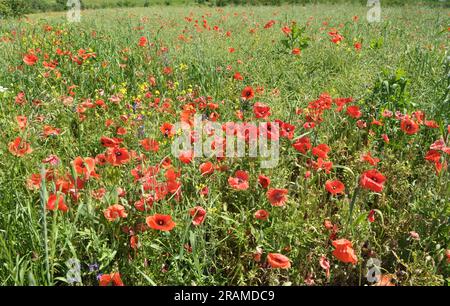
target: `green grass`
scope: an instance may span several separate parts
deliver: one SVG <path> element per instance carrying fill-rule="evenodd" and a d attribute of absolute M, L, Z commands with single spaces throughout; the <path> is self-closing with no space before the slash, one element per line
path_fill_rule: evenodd
<path fill-rule="evenodd" d="M 445 253 L 448 248 L 450 197 L 448 169 L 436 175 L 433 164 L 423 159 L 431 144 L 442 136 L 447 142 L 450 113 L 448 95 L 448 10 L 417 6 L 382 8 L 382 23 L 369 24 L 366 20 L 367 7 L 347 5 L 276 6 L 215 8 L 188 6 L 96 10 L 82 12 L 82 23 L 66 23 L 64 12 L 31 15 L 22 21 L 0 21 L 0 85 L 9 89 L 0 98 L 0 285 L 66 285 L 69 259 L 79 259 L 83 285 L 98 285 L 97 274 L 119 271 L 126 285 L 253 285 L 304 284 L 312 277 L 318 285 L 365 285 L 368 257 L 381 259 L 383 274 L 393 274 L 399 285 L 442 285 L 448 283 L 449 269 Z M 45 181 L 40 190 L 28 190 L 26 183 L 31 174 L 41 172 L 42 160 L 55 153 L 62 161 L 55 169 L 60 177 L 74 174 L 71 163 L 77 156 L 94 157 L 106 150 L 100 143 L 101 135 L 124 138 L 123 146 L 146 156 L 145 166 L 155 165 L 170 154 L 170 140 L 163 138 L 159 129 L 163 122 L 177 122 L 184 102 L 177 97 L 210 96 L 218 105 L 219 122 L 236 121 L 235 112 L 241 108 L 239 97 L 244 86 L 265 88 L 255 99 L 271 106 L 271 119 L 280 119 L 296 126 L 295 138 L 309 132 L 313 146 L 325 142 L 331 149 L 329 156 L 334 166 L 330 173 L 312 171 L 311 179 L 304 179 L 311 152 L 303 155 L 293 149 L 290 140 L 282 138 L 280 164 L 275 169 L 260 169 L 258 160 L 246 158 L 213 163 L 226 165 L 230 168 L 202 178 L 197 167 L 207 159 L 196 159 L 193 164 L 183 165 L 172 155 L 173 165 L 181 170 L 182 193 L 178 201 L 172 195 L 156 202 L 150 212 L 138 212 L 133 205 L 142 195 L 141 185 L 133 181 L 130 171 L 141 163 L 133 161 L 119 167 L 96 165 L 100 179 L 90 179 L 79 192 L 78 202 L 67 194 L 68 213 L 45 210 L 48 195 L 57 191 L 54 180 Z M 341 112 L 327 111 L 321 124 L 313 130 L 304 130 L 305 117 L 295 112 L 305 108 L 325 91 L 335 97 L 353 97 L 373 133 L 356 127 L 356 120 Z M 174 230 L 166 233 L 150 230 L 138 234 L 140 245 L 137 251 L 130 248 L 130 235 L 122 231 L 122 226 L 135 226 L 155 212 L 171 215 L 177 224 Z M 360 162 L 360 156 L 368 151 L 382 160 L 377 167 L 387 178 L 384 190 L 379 194 L 363 190 L 354 198 L 359 175 L 373 166 Z M 410 114 L 419 109 L 440 125 L 437 130 L 422 126 L 419 133 L 410 136 L 401 131 L 399 121 L 380 116 L 386 108 Z M 340 227 L 336 237 L 350 239 L 358 259 L 357 265 L 339 262 L 334 256 L 328 232 L 322 224 L 327 218 Z M 285 37 L 281 29 L 292 21 L 303 27 L 311 42 L 297 57 L 280 43 Z M 261 172 L 271 178 L 271 187 L 288 188 L 289 198 L 285 207 L 272 207 L 256 181 Z M 174 112 L 163 112 L 151 107 L 143 89 L 150 76 L 156 77 L 156 86 L 148 89 L 154 97 L 169 98 Z M 250 188 L 245 191 L 232 191 L 227 180 L 238 168 L 250 173 Z M 7 147 L 19 135 L 32 145 L 33 153 L 21 157 L 12 156 Z M 291 269 L 268 269 L 265 259 L 268 253 L 282 253 L 291 260 Z M 112 204 L 123 204 L 129 216 L 116 222 L 107 222 L 102 211 Z M 55 55 L 58 48 L 76 54 L 80 48 L 97 55 L 79 65 L 66 56 Z M 330 196 L 324 188 L 325 181 L 338 178 L 346 185 L 346 195 Z M 87 108 L 84 121 L 75 110 L 86 100 L 103 98 L 109 108 Z M 196 206 L 205 207 L 208 216 L 200 227 L 192 226 L 188 210 Z M 161 148 L 155 153 L 144 152 L 139 142 L 144 136 L 158 139 Z M 36 48 L 40 49 L 38 65 L 24 66 L 23 55 Z M 61 128 L 61 135 L 46 138 L 42 136 L 44 124 Z M 333 44 L 327 33 L 336 27 L 345 39 L 339 44 Z M 271 214 L 267 222 L 256 220 L 253 215 L 257 209 L 266 209 Z M 318 262 L 323 254 L 331 263 L 329 280 Z M 71 85 L 76 85 L 73 106 L 62 103 Z M 16 123 L 17 115 L 28 116 L 28 127 L 21 132 Z M 26 92 L 27 101 L 22 107 L 14 101 L 20 91 Z M 58 59 L 58 69 L 50 71 L 41 62 Z M 107 193 L 102 200 L 95 199 L 91 192 L 105 187 Z M 137 47 L 140 36 L 147 37 L 151 46 L 145 48 Z M 375 223 L 367 222 L 367 214 L 373 209 L 378 211 Z M 122 102 L 114 104 L 107 99 L 120 93 L 124 95 Z M 264 251 L 259 264 L 252 259 L 258 247 Z M 186 20 L 188 16 L 199 21 L 200 33 Z M 127 129 L 127 135 L 117 136 L 115 128 L 121 126 Z M 384 127 L 370 126 L 372 119 L 383 120 Z M 271 18 L 277 22 L 270 30 L 262 28 Z M 125 188 L 126 196 L 118 198 L 116 187 Z M 209 197 L 199 196 L 199 190 L 209 187 Z M 98 263 L 100 271 L 89 271 L 88 264 Z M 202 28 L 202 16 L 206 17 L 211 30 Z M 389 135 L 390 143 L 386 144 L 380 139 L 383 132 Z M 243 81 L 232 80 L 235 72 L 242 73 Z M 173 68 L 171 76 L 163 73 L 164 66 Z M 134 113 L 133 106 L 137 98 L 143 101 Z M 420 240 L 410 238 L 410 231 L 419 233 Z M 247 118 L 254 118 L 250 107 L 244 112 Z M 363 43 L 360 52 L 354 49 L 355 42 Z M 113 120 L 113 127 L 105 127 L 105 119 Z M 40 107 L 31 102 L 36 99 L 41 100 Z M 46 25 L 52 25 L 52 31 L 44 31 Z M 350 223 L 350 202 L 354 204 Z M 125 123 L 120 115 L 129 115 Z M 444 153 L 441 161 L 450 159 Z"/>

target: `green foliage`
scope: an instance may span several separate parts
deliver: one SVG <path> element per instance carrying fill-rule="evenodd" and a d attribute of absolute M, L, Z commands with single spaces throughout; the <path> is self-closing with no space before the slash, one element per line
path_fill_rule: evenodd
<path fill-rule="evenodd" d="M 287 38 L 281 40 L 281 42 L 285 49 L 285 52 L 290 53 L 294 48 L 298 48 L 302 50 L 308 47 L 309 45 L 310 38 L 306 35 L 306 26 L 300 27 L 294 21 L 290 27 L 290 31 L 287 35 L 286 34 Z"/>
<path fill-rule="evenodd" d="M 371 101 L 375 102 L 374 109 L 397 109 L 406 112 L 410 111 L 418 105 L 411 101 L 407 88 L 408 82 L 405 71 L 398 69 L 394 72 L 385 70 L 381 73 L 376 82 L 373 89 L 373 93 L 371 97 Z"/>
<path fill-rule="evenodd" d="M 11 17 L 15 18 L 17 17 L 21 17 L 27 13 L 28 13 L 30 9 L 29 2 L 24 0 L 1 0 L 0 3 L 0 16 L 4 18 Z M 37 1 L 33 1 L 30 3 L 34 3 Z"/>

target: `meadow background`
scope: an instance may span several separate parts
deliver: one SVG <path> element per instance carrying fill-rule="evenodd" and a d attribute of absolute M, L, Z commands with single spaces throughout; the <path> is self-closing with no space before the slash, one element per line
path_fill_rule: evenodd
<path fill-rule="evenodd" d="M 448 144 L 450 65 L 448 54 L 448 8 L 425 5 L 382 6 L 381 23 L 367 23 L 367 6 L 354 4 L 310 4 L 302 5 L 209 7 L 172 1 L 181 5 L 82 11 L 82 23 L 68 23 L 63 12 L 50 12 L 28 15 L 18 20 L 0 20 L 0 86 L 5 89 L 0 94 L 0 285 L 98 285 L 99 275 L 119 272 L 124 285 L 161 285 L 176 284 L 199 285 L 370 285 L 366 278 L 369 258 L 378 258 L 388 283 L 403 285 L 448 285 L 450 188 L 448 170 L 439 171 L 425 157 L 431 145 L 440 138 Z M 292 149 L 293 140 L 283 139 L 280 164 L 274 169 L 260 169 L 258 161 L 250 159 L 213 162 L 227 167 L 206 177 L 201 175 L 199 167 L 206 159 L 184 164 L 171 155 L 175 169 L 181 169 L 182 194 L 176 199 L 172 196 L 155 203 L 150 211 L 139 212 L 134 205 L 145 193 L 129 172 L 138 165 L 158 165 L 170 152 L 170 140 L 161 135 L 160 126 L 165 122 L 176 122 L 184 103 L 195 97 L 208 97 L 217 104 L 221 122 L 236 120 L 235 112 L 242 110 L 251 117 L 253 110 L 243 108 L 240 96 L 245 85 L 263 89 L 254 98 L 271 106 L 271 119 L 280 119 L 296 126 L 295 139 L 307 133 L 315 146 L 324 142 L 330 147 L 331 173 L 308 169 L 307 156 Z M 48 195 L 63 187 L 53 180 L 30 187 L 30 178 L 44 167 L 55 171 L 60 178 L 76 177 L 71 163 L 77 157 L 95 157 L 106 150 L 99 141 L 101 136 L 124 138 L 124 146 L 145 156 L 145 162 L 133 161 L 118 167 L 108 165 L 95 167 L 101 178 L 89 180 L 82 189 L 76 189 L 77 196 L 65 194 L 68 212 L 47 210 Z M 311 130 L 304 128 L 304 117 L 297 110 L 304 110 L 323 93 L 337 97 L 352 97 L 361 110 L 368 126 L 358 129 L 356 120 L 345 113 L 329 110 L 318 127 Z M 359 158 L 368 151 L 381 160 L 378 169 L 388 178 L 381 194 L 363 190 L 355 197 L 359 175 L 371 167 Z M 399 120 L 382 116 L 385 110 L 408 114 L 421 109 L 439 128 L 421 127 L 418 133 L 410 136 L 402 131 Z M 171 232 L 138 231 L 136 227 L 154 212 L 170 214 L 177 224 Z M 272 207 L 266 199 L 266 191 L 256 183 L 261 172 L 271 178 L 271 186 L 289 189 L 285 207 Z M 310 40 L 296 56 L 281 42 L 287 38 L 281 28 L 292 26 L 292 20 L 304 28 L 301 33 Z M 358 262 L 353 265 L 333 258 L 331 240 L 344 237 L 352 242 Z M 243 192 L 231 189 L 227 180 L 239 169 L 249 171 L 251 187 Z M 292 261 L 289 269 L 270 269 L 265 261 L 268 253 L 282 253 Z M 29 143 L 34 151 L 21 157 L 11 154 L 10 143 L 19 135 Z M 123 204 L 129 216 L 113 222 L 106 220 L 103 211 L 113 204 Z M 332 196 L 324 189 L 325 181 L 337 178 L 346 185 L 345 195 Z M 203 224 L 194 227 L 189 210 L 196 206 L 205 207 L 207 214 Z M 143 151 L 140 141 L 147 137 L 158 139 L 158 152 Z M 73 282 L 69 260 L 80 262 L 81 281 Z M 38 52 L 39 63 L 28 66 L 22 59 L 31 51 Z M 171 113 L 151 105 L 156 97 L 169 102 Z M 86 99 L 106 101 L 108 108 L 86 107 Z M 271 213 L 268 221 L 256 220 L 254 214 L 260 208 Z M 55 167 L 42 162 L 52 153 L 61 160 Z M 329 32 L 337 30 L 344 39 L 338 44 L 331 42 Z M 58 49 L 83 58 L 81 65 L 69 56 L 58 54 Z M 86 7 L 102 7 L 106 2 L 85 0 Z M 45 125 L 60 129 L 58 133 L 43 135 Z M 17 115 L 28 117 L 25 129 L 18 126 Z M 43 66 L 42 62 L 58 61 L 57 69 Z M 121 103 L 112 103 L 107 99 L 121 94 Z M 92 196 L 101 188 L 106 189 L 103 197 Z M 373 119 L 382 120 L 383 126 L 370 125 Z M 144 47 L 138 46 L 142 36 L 149 40 Z M 375 222 L 368 221 L 368 213 L 375 211 Z M 326 220 L 337 226 L 333 230 L 323 225 Z M 126 129 L 126 135 L 117 135 L 119 126 Z M 25 96 L 25 104 L 17 100 L 21 91 Z M 389 134 L 389 144 L 381 138 L 383 133 Z M 448 161 L 448 155 L 442 154 L 441 163 Z M 200 193 L 206 186 L 209 190 L 208 196 Z M 236 71 L 242 75 L 242 81 L 234 77 Z M 273 19 L 273 27 L 263 27 Z M 311 178 L 304 177 L 311 170 Z M 130 239 L 137 236 L 139 243 Z"/>
<path fill-rule="evenodd" d="M 251 6 L 279 6 L 285 4 L 297 5 L 320 4 L 327 4 L 334 5 L 338 4 L 357 5 L 366 5 L 368 1 L 362 0 L 80 0 L 83 9 L 95 9 L 121 7 L 146 7 L 163 5 L 166 6 L 183 6 L 190 5 L 213 6 L 220 6 L 218 7 L 229 6 L 244 5 Z M 8 15 L 8 11 L 13 14 L 7 7 L 14 7 L 16 12 L 20 14 L 47 11 L 61 11 L 66 10 L 68 0 L 2 0 L 0 3 L 0 15 Z M 382 6 L 396 6 L 421 5 L 437 7 L 449 7 L 450 3 L 446 0 L 382 0 Z"/>

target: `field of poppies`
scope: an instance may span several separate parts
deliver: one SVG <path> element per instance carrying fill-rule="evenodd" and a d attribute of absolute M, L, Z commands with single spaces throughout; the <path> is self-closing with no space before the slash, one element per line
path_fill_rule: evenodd
<path fill-rule="evenodd" d="M 19 20 L 0 20 L 0 284 L 7 285 L 396 285 L 447 285 L 450 277 L 450 190 L 448 166 L 450 150 L 450 56 L 448 52 L 450 10 L 415 6 L 399 8 L 382 7 L 380 22 L 367 21 L 367 6 L 319 5 L 264 7 L 161 7 L 81 11 L 81 22 L 68 22 L 65 13 L 33 14 Z M 235 156 L 224 148 L 235 140 L 249 152 L 255 143 L 270 140 L 272 150 Z M 198 154 L 192 148 L 174 152 L 174 144 L 186 135 L 191 145 L 207 146 L 214 154 Z M 266 159 L 276 162 L 263 166 Z"/>

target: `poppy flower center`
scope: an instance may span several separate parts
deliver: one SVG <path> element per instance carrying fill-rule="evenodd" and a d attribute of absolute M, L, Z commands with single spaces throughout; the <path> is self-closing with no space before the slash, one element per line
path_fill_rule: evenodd
<path fill-rule="evenodd" d="M 120 152 L 116 152 L 115 155 L 117 156 L 121 156 L 123 154 Z"/>
<path fill-rule="evenodd" d="M 158 225 L 163 226 L 164 225 L 164 221 L 162 220 L 158 220 L 157 223 Z"/>
<path fill-rule="evenodd" d="M 274 196 L 275 200 L 279 201 L 280 200 L 284 197 L 283 196 L 281 193 L 276 193 Z"/>

